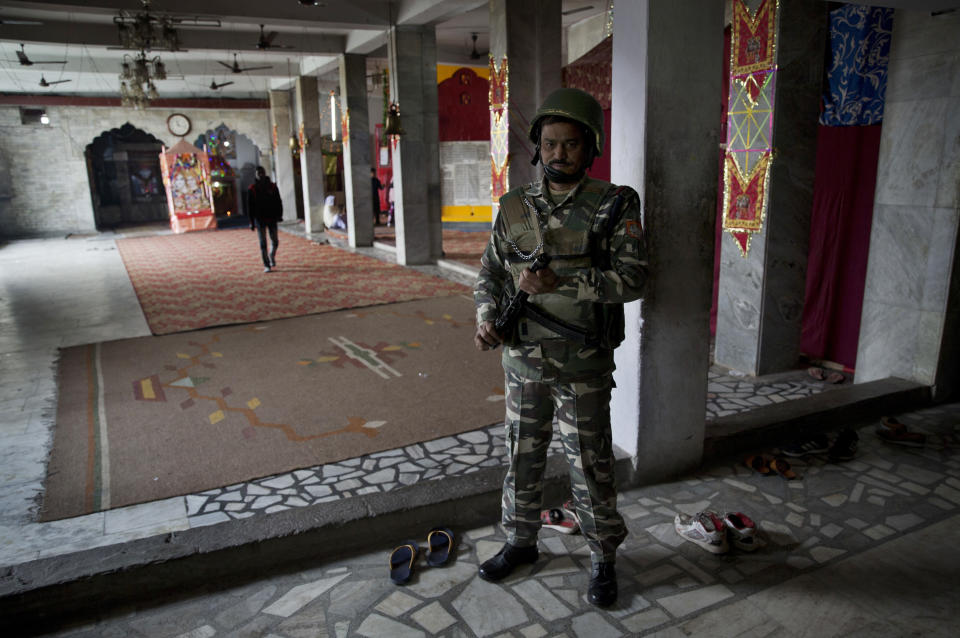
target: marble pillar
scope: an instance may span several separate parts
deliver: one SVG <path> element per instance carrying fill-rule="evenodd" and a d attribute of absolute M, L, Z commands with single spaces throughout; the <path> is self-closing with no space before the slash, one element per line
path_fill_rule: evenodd
<path fill-rule="evenodd" d="M 436 76 L 437 59 L 435 29 L 430 25 L 421 27 L 398 26 L 391 28 L 388 45 L 391 99 L 398 103 L 404 133 L 394 142 L 393 169 L 397 263 L 405 265 L 434 263 L 442 254 L 441 208 L 438 130 L 438 94 Z"/>
<path fill-rule="evenodd" d="M 612 182 L 635 187 L 644 205 L 643 222 L 651 268 L 644 299 L 626 306 L 626 339 L 616 352 L 615 388 L 611 404 L 615 446 L 632 454 L 636 481 L 655 482 L 696 467 L 702 458 L 709 351 L 709 313 L 712 289 L 714 216 L 718 175 L 717 158 L 721 122 L 717 112 L 721 92 L 723 37 L 723 4 L 709 0 L 674 3 L 639 0 L 618 5 L 614 24 L 611 164 Z"/>
<path fill-rule="evenodd" d="M 530 0 L 523 2 L 504 0 L 490 0 L 490 55 L 497 70 L 501 69 L 505 59 L 507 64 L 508 109 L 506 115 L 509 128 L 507 180 L 505 191 L 539 179 L 542 175 L 541 167 L 530 164 L 536 146 L 528 139 L 528 125 L 545 97 L 561 86 L 562 45 L 561 0 Z"/>
<path fill-rule="evenodd" d="M 767 190 L 768 205 L 762 231 L 753 235 L 745 258 L 735 240 L 726 232 L 722 239 L 715 355 L 716 363 L 752 375 L 758 376 L 794 368 L 798 363 L 816 152 L 817 127 L 822 87 L 823 58 L 826 39 L 827 12 L 825 4 L 819 0 L 799 0 L 779 3 L 777 30 L 772 136 L 773 156 Z M 751 0 L 747 5 L 754 11 L 759 4 L 759 0 Z"/>
<path fill-rule="evenodd" d="M 349 242 L 350 246 L 371 246 L 374 238 L 374 231 L 372 215 L 372 193 L 370 185 L 371 150 L 370 133 L 368 123 L 368 104 L 366 86 L 366 56 L 354 54 L 341 54 L 339 60 L 341 122 L 345 124 L 340 130 L 344 134 L 343 147 L 344 183 Z"/>
<path fill-rule="evenodd" d="M 289 91 L 275 91 L 269 91 L 270 115 L 270 120 L 275 142 L 273 150 L 274 159 L 275 179 L 284 207 L 284 216 L 286 220 L 297 220 L 296 194 L 296 182 L 293 165 L 293 160 L 288 143 L 290 135 L 295 129 L 292 123 L 291 112 L 291 95 Z"/>
<path fill-rule="evenodd" d="M 318 233 L 324 230 L 323 218 L 324 188 L 324 167 L 320 143 L 321 135 L 320 106 L 317 77 L 311 76 L 298 76 L 295 88 L 295 109 L 298 132 L 302 130 L 305 144 L 300 153 L 300 157 L 305 229 L 307 233 Z"/>
<path fill-rule="evenodd" d="M 960 191 L 960 14 L 895 10 L 893 30 L 864 297 L 855 379 L 860 382 L 895 376 L 934 386 L 935 397 L 945 399 L 960 394 L 960 257 L 958 234 Z"/>

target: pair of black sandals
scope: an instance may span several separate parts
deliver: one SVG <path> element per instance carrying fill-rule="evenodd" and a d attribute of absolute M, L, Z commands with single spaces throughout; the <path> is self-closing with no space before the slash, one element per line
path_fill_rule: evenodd
<path fill-rule="evenodd" d="M 402 585 L 408 582 L 413 574 L 415 565 L 421 549 L 415 540 L 408 540 L 393 550 L 390 556 L 390 578 L 395 584 Z M 434 567 L 441 567 L 449 561 L 454 545 L 454 534 L 449 528 L 436 527 L 429 532 L 427 538 L 427 564 Z"/>

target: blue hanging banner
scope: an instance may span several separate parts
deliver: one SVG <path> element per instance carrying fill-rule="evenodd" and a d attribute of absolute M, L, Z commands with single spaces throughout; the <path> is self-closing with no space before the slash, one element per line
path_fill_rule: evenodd
<path fill-rule="evenodd" d="M 882 123 L 894 9 L 852 5 L 847 5 L 830 12 L 832 58 L 828 72 L 829 94 L 824 96 L 824 109 L 820 119 L 821 124 L 829 126 L 862 126 Z"/>

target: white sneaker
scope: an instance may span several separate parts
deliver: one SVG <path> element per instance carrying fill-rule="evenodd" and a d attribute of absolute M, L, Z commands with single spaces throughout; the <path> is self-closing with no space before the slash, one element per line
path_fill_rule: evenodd
<path fill-rule="evenodd" d="M 726 532 L 726 527 L 723 521 L 716 513 L 709 511 L 704 511 L 691 516 L 681 513 L 676 515 L 674 523 L 676 532 L 683 538 L 698 545 L 707 551 L 716 554 L 721 554 L 727 552 L 729 548 Z"/>
<path fill-rule="evenodd" d="M 752 552 L 759 548 L 760 544 L 757 532 L 757 526 L 748 516 L 741 512 L 731 512 L 725 514 L 723 521 L 729 533 L 730 540 L 736 548 L 743 551 Z"/>
<path fill-rule="evenodd" d="M 263 273 L 267 273 L 271 272 L 271 267 L 267 266 L 264 269 Z"/>

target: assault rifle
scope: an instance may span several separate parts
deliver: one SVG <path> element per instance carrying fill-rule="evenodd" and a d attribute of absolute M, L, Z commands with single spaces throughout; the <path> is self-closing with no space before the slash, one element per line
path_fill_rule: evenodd
<path fill-rule="evenodd" d="M 495 321 L 495 329 L 498 334 L 503 335 L 505 328 L 512 327 L 516 321 L 529 295 L 526 291 L 518 290 L 511 298 L 507 306 L 500 314 Z M 529 269 L 532 272 L 536 272 L 548 266 L 551 260 L 549 255 L 541 253 L 535 260 Z"/>

